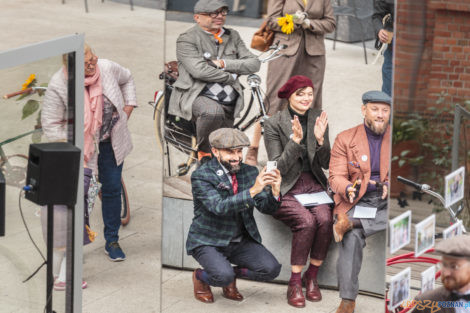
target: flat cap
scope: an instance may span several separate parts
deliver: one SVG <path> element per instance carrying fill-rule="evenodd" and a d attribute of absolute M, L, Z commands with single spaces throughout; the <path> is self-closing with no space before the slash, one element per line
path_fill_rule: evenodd
<path fill-rule="evenodd" d="M 370 102 L 377 103 L 384 103 L 390 105 L 392 104 L 392 100 L 390 96 L 387 94 L 381 91 L 373 90 L 374 91 L 369 91 L 363 94 L 362 99 L 363 104 L 366 104 Z"/>
<path fill-rule="evenodd" d="M 435 246 L 435 251 L 440 254 L 452 257 L 465 258 L 470 258 L 470 235 L 457 235 L 459 236 L 452 237 L 448 239 L 441 241 Z"/>
<path fill-rule="evenodd" d="M 305 87 L 309 87 L 314 88 L 314 86 L 312 82 L 308 77 L 301 75 L 296 75 L 291 77 L 290 77 L 288 81 L 278 90 L 278 97 L 282 99 L 287 99 L 297 90 Z"/>
<path fill-rule="evenodd" d="M 195 14 L 202 13 L 208 13 L 213 12 L 222 7 L 228 7 L 227 3 L 223 0 L 200 0 L 195 4 L 194 8 L 194 12 Z"/>
<path fill-rule="evenodd" d="M 213 148 L 222 149 L 235 149 L 249 146 L 250 142 L 249 138 L 241 131 L 237 129 L 231 128 L 221 128 L 212 132 L 209 136 L 209 140 L 210 144 Z"/>

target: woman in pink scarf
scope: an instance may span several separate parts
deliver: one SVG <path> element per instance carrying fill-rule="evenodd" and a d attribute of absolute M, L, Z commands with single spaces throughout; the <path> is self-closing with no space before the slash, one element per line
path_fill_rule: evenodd
<path fill-rule="evenodd" d="M 87 194 L 88 184 L 93 173 L 99 175 L 99 180 L 102 185 L 102 213 L 104 225 L 104 236 L 106 240 L 105 251 L 111 261 L 123 261 L 126 257 L 118 243 L 118 233 L 121 222 L 120 214 L 121 210 L 121 177 L 124 158 L 132 151 L 132 143 L 127 125 L 127 121 L 134 107 L 137 106 L 134 80 L 129 70 L 112 61 L 98 58 L 89 46 L 85 44 L 85 49 L 84 130 L 84 158 L 85 194 Z M 67 140 L 67 78 L 66 71 L 62 69 L 53 75 L 49 83 L 42 110 L 41 122 L 45 134 L 50 141 Z M 61 274 L 59 274 L 58 282 L 65 287 L 65 279 L 60 280 Z M 61 266 L 54 266 L 55 270 Z M 61 264 L 55 261 L 54 265 Z"/>

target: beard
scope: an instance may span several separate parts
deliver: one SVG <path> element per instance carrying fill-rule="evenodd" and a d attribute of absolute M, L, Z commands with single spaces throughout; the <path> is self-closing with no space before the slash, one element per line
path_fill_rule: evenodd
<path fill-rule="evenodd" d="M 380 120 L 384 122 L 383 123 L 382 125 L 376 125 L 375 121 L 371 119 L 365 119 L 365 122 L 368 128 L 374 132 L 375 134 L 380 135 L 384 134 L 388 126 L 388 122 L 384 121 L 386 120 Z"/>
<path fill-rule="evenodd" d="M 467 282 L 459 281 L 452 277 L 444 277 L 443 279 L 442 277 L 442 282 L 445 288 L 450 291 L 454 291 L 458 290 L 462 288 L 469 283 Z"/>
<path fill-rule="evenodd" d="M 230 173 L 234 174 L 238 172 L 240 170 L 241 166 L 242 159 L 238 159 L 238 160 L 235 159 L 225 160 L 221 158 L 220 157 L 219 161 Z M 239 163 L 234 163 L 237 162 Z"/>

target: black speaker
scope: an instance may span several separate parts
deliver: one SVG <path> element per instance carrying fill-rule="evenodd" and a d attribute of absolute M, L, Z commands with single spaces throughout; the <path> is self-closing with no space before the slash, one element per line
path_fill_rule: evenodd
<path fill-rule="evenodd" d="M 39 205 L 58 204 L 73 206 L 76 202 L 80 161 L 80 149 L 69 143 L 61 142 L 51 143 L 31 144 L 29 150 L 29 156 L 26 183 L 30 190 L 26 190 L 25 198 Z"/>
<path fill-rule="evenodd" d="M 6 214 L 5 199 L 6 195 L 5 194 L 6 190 L 5 189 L 6 182 L 2 172 L 0 170 L 0 237 L 5 235 L 5 218 Z"/>

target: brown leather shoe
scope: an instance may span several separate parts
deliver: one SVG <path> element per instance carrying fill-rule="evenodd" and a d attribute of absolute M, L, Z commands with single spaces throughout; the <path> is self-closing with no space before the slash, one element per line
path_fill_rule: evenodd
<path fill-rule="evenodd" d="M 323 298 L 322 297 L 317 281 L 314 279 L 309 279 L 307 275 L 303 275 L 302 280 L 303 283 L 306 288 L 306 299 L 310 301 L 315 302 L 319 301 Z"/>
<path fill-rule="evenodd" d="M 337 213 L 335 221 L 333 227 L 333 233 L 335 241 L 335 242 L 339 242 L 342 241 L 344 234 L 349 231 L 353 228 L 353 223 L 349 219 L 346 213 Z"/>
<path fill-rule="evenodd" d="M 236 301 L 242 301 L 243 299 L 243 297 L 239 292 L 236 286 L 236 279 L 234 279 L 234 281 L 227 286 L 222 288 L 223 292 L 223 296 L 228 299 Z"/>
<path fill-rule="evenodd" d="M 305 298 L 302 291 L 302 287 L 300 283 L 295 285 L 288 285 L 287 294 L 288 304 L 292 306 L 300 308 L 305 307 Z"/>
<path fill-rule="evenodd" d="M 342 300 L 336 312 L 337 313 L 352 313 L 354 312 L 355 304 L 355 300 L 343 299 Z"/>
<path fill-rule="evenodd" d="M 257 166 L 258 149 L 259 149 L 258 147 L 254 147 L 250 146 L 247 151 L 245 158 L 245 162 L 244 163 L 249 165 L 256 166 Z"/>
<path fill-rule="evenodd" d="M 214 301 L 210 286 L 207 284 L 197 279 L 196 274 L 196 270 L 194 270 L 192 278 L 194 287 L 194 295 L 196 299 L 202 302 L 207 303 L 213 303 Z"/>

